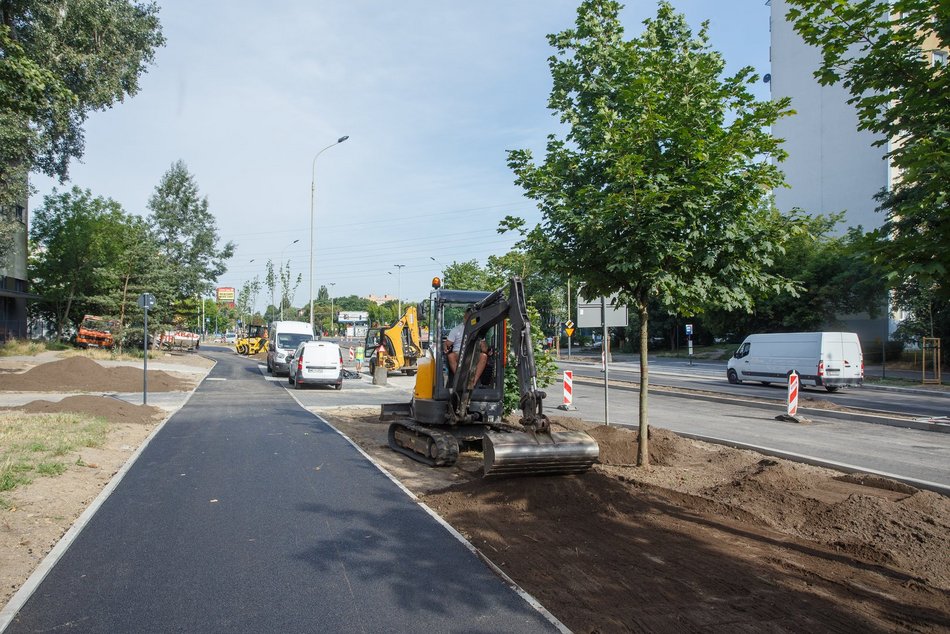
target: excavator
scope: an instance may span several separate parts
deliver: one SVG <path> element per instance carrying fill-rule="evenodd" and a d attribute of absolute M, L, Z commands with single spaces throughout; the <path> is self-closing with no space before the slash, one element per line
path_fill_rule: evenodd
<path fill-rule="evenodd" d="M 263 325 L 248 325 L 247 330 L 247 335 L 236 340 L 235 345 L 236 351 L 242 355 L 253 355 L 267 350 L 268 342 L 268 333 L 267 326 Z"/>
<path fill-rule="evenodd" d="M 371 328 L 367 332 L 364 348 L 370 373 L 374 375 L 376 367 L 385 367 L 388 372 L 400 371 L 409 376 L 416 374 L 416 361 L 422 354 L 422 348 L 417 308 L 409 305 L 400 319 L 390 326 L 382 328 Z"/>
<path fill-rule="evenodd" d="M 461 445 L 481 446 L 484 457 L 484 476 L 581 473 L 589 469 L 599 456 L 599 446 L 591 436 L 581 431 L 553 432 L 543 409 L 544 392 L 538 389 L 533 348 L 522 280 L 513 276 L 507 286 L 493 292 L 441 289 L 440 278 L 434 278 L 429 301 L 420 305 L 423 318 L 428 317 L 432 332 L 446 334 L 453 325 L 464 322 L 455 373 L 448 366 L 446 345 L 434 341 L 425 355 L 419 359 L 413 396 L 409 403 L 383 404 L 379 420 L 389 422 L 388 443 L 393 450 L 431 466 L 449 466 L 455 463 Z M 517 425 L 502 422 L 506 360 L 510 349 L 516 362 L 522 417 Z M 481 357 L 487 353 L 488 360 L 479 376 L 477 370 Z M 511 341 L 506 341 L 505 320 L 511 321 Z"/>

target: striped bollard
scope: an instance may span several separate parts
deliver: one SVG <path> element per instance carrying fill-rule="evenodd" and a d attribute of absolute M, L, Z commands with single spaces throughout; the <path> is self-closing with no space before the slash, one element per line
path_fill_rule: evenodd
<path fill-rule="evenodd" d="M 353 347 L 349 348 L 349 359 L 351 362 L 355 360 L 355 353 Z"/>
<path fill-rule="evenodd" d="M 796 417 L 798 410 L 799 386 L 799 376 L 794 370 L 789 374 L 788 381 L 787 408 L 787 415 L 790 417 Z"/>
<path fill-rule="evenodd" d="M 781 414 L 775 417 L 778 420 L 797 423 L 806 423 L 811 421 L 798 415 L 798 406 L 800 383 L 798 372 L 792 371 L 788 376 L 787 409 L 785 414 Z"/>
<path fill-rule="evenodd" d="M 576 410 L 572 403 L 573 384 L 573 372 L 565 370 L 563 373 L 564 374 L 563 383 L 563 403 L 556 408 L 558 409 L 568 411 Z"/>

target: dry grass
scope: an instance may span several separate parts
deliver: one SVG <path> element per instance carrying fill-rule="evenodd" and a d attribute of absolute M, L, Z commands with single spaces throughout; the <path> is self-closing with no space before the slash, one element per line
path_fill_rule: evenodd
<path fill-rule="evenodd" d="M 28 484 L 37 476 L 54 476 L 63 473 L 71 460 L 68 456 L 81 447 L 100 447 L 105 441 L 109 426 L 107 421 L 101 418 L 72 413 L 56 414 L 31 414 L 13 411 L 0 412 L 0 492 L 9 491 L 22 484 Z"/>

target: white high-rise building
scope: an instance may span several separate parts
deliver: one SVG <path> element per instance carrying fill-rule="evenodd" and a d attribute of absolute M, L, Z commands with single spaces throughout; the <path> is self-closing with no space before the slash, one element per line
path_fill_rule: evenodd
<path fill-rule="evenodd" d="M 856 109 L 847 102 L 851 95 L 839 84 L 822 87 L 813 75 L 821 63 L 820 50 L 805 43 L 785 19 L 788 8 L 786 0 L 771 0 L 770 86 L 772 98 L 790 97 L 796 114 L 779 120 L 773 128 L 774 135 L 785 140 L 784 147 L 789 155 L 782 166 L 789 187 L 775 190 L 777 208 L 785 212 L 797 207 L 811 214 L 846 212 L 844 225 L 839 227 L 839 232 L 861 224 L 866 231 L 883 225 L 883 214 L 875 211 L 878 202 L 873 197 L 890 183 L 890 163 L 885 159 L 886 147 L 872 146 L 877 137 L 866 131 L 859 131 Z"/>

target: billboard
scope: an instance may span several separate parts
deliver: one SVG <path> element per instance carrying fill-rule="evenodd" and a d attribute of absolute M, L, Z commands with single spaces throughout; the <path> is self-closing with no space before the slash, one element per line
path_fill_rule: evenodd
<path fill-rule="evenodd" d="M 217 302 L 226 302 L 233 303 L 235 300 L 235 288 L 231 287 L 218 287 L 216 291 Z"/>

